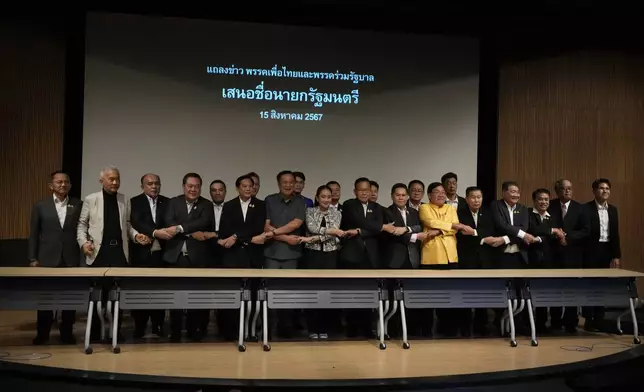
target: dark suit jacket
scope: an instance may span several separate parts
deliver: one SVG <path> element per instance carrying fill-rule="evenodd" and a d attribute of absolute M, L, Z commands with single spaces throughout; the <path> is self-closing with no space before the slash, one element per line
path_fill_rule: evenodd
<path fill-rule="evenodd" d="M 396 236 L 386 233 L 384 251 L 385 258 L 383 261 L 383 265 L 393 268 L 400 268 L 408 258 L 413 268 L 419 268 L 420 264 L 420 247 L 418 241 L 412 243 L 410 242 L 412 234 L 422 232 L 422 227 L 419 220 L 419 216 L 418 212 L 412 208 L 407 208 L 406 225 L 403 220 L 402 213 L 395 204 L 383 210 L 386 216 L 384 221 L 389 223 L 393 222 L 396 227 L 408 227 L 411 231 L 400 236 Z"/>
<path fill-rule="evenodd" d="M 188 256 L 193 266 L 209 266 L 214 263 L 210 241 L 199 241 L 189 236 L 191 234 L 200 231 L 211 231 L 214 224 L 214 213 L 211 201 L 201 197 L 196 202 L 188 215 L 186 200 L 184 194 L 173 198 L 166 203 L 165 220 L 166 226 L 182 225 L 184 232 L 181 234 L 179 233 L 166 243 L 163 259 L 167 262 L 172 264 L 176 263 L 180 255 L 183 242 L 186 241 Z"/>
<path fill-rule="evenodd" d="M 589 217 L 590 227 L 590 233 L 587 239 L 585 250 L 585 261 L 590 261 L 588 267 L 593 268 L 608 267 L 601 265 L 595 265 L 596 263 L 592 262 L 593 256 L 602 253 L 596 250 L 599 246 L 600 228 L 599 215 L 596 203 L 594 200 L 585 204 L 586 210 Z M 610 255 L 611 259 L 616 258 L 621 258 L 621 250 L 619 230 L 618 211 L 614 205 L 608 204 L 609 228 L 609 241 Z"/>
<path fill-rule="evenodd" d="M 561 202 L 557 199 L 552 199 L 548 211 L 554 219 L 555 227 L 560 228 L 566 233 L 567 246 L 562 246 L 558 241 L 554 241 L 552 245 L 553 256 L 555 263 L 555 267 L 572 268 L 581 268 L 583 263 L 583 249 L 590 232 L 590 221 L 585 207 L 581 204 L 573 200 L 570 201 L 565 218 L 562 217 Z"/>
<path fill-rule="evenodd" d="M 63 227 L 61 227 L 52 194 L 50 196 L 36 203 L 32 211 L 30 230 L 28 255 L 30 260 L 38 260 L 40 265 L 44 267 L 57 267 L 63 261 L 67 267 L 76 267 L 80 265 L 81 253 L 76 237 L 78 221 L 82 207 L 82 201 L 76 198 L 69 198 L 66 210 L 66 217 Z"/>
<path fill-rule="evenodd" d="M 131 209 L 130 222 L 133 229 L 153 239 L 153 231 L 167 227 L 164 222 L 165 216 L 165 210 L 170 199 L 159 194 L 157 198 L 156 215 L 156 223 L 155 223 L 147 196 L 143 193 L 130 199 Z M 132 266 L 149 266 L 146 264 L 152 248 L 152 243 L 146 246 L 130 241 L 130 257 Z M 158 240 L 162 250 L 165 248 L 165 240 Z"/>
<path fill-rule="evenodd" d="M 552 249 L 552 244 L 557 241 L 555 236 L 552 233 L 552 229 L 557 226 L 555 217 L 551 217 L 542 221 L 534 211 L 530 211 L 528 233 L 541 239 L 541 243 L 534 243 L 529 246 L 528 253 L 529 261 L 531 268 L 553 268 L 555 263 L 553 258 Z"/>
<path fill-rule="evenodd" d="M 464 212 L 469 211 L 469 207 L 467 204 L 467 203 L 466 199 L 460 196 L 457 196 L 458 202 L 457 214 L 459 212 Z"/>
<path fill-rule="evenodd" d="M 490 205 L 490 208 L 494 222 L 495 230 L 495 236 L 506 236 L 510 239 L 510 244 L 515 244 L 519 246 L 519 249 L 524 262 L 528 262 L 527 248 L 523 240 L 518 237 L 519 230 L 528 233 L 529 223 L 529 215 L 532 211 L 518 202 L 514 211 L 512 224 L 511 222 L 508 208 L 504 200 L 494 200 Z M 498 248 L 503 252 L 504 246 Z"/>
<path fill-rule="evenodd" d="M 365 218 L 363 206 L 361 202 L 357 199 L 352 199 L 344 202 L 342 213 L 341 230 L 361 229 L 361 234 L 344 240 L 340 254 L 340 260 L 346 264 L 356 263 L 360 263 L 364 260 L 366 252 L 372 268 L 379 268 L 379 258 L 378 239 L 380 235 L 383 223 L 382 211 L 375 203 L 369 202 L 367 208 L 368 211 Z"/>
<path fill-rule="evenodd" d="M 466 204 L 467 208 L 459 208 L 457 211 L 459 222 L 477 230 L 477 236 L 464 235 L 460 232 L 456 233 L 457 243 L 457 249 L 459 260 L 459 267 L 466 269 L 494 268 L 492 264 L 499 248 L 495 248 L 485 244 L 481 245 L 481 240 L 487 237 L 494 236 L 495 227 L 492 215 L 487 209 L 481 208 L 477 213 L 477 222 L 476 224 L 469 208 Z"/>
<path fill-rule="evenodd" d="M 246 219 L 244 221 L 240 198 L 238 197 L 225 203 L 221 214 L 219 230 L 219 239 L 226 239 L 234 234 L 237 235 L 237 240 L 234 245 L 230 248 L 222 250 L 222 266 L 228 268 L 240 268 L 261 267 L 263 260 L 263 245 L 257 245 L 251 243 L 252 238 L 263 233 L 266 220 L 266 212 L 265 203 L 253 197 L 251 199 L 247 211 Z"/>

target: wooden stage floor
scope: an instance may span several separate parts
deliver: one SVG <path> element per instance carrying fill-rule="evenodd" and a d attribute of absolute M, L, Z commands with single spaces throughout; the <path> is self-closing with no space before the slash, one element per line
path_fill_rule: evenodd
<path fill-rule="evenodd" d="M 409 378 L 473 374 L 520 370 L 568 364 L 607 356 L 629 350 L 632 346 L 632 336 L 619 336 L 581 333 L 577 336 L 562 335 L 540 338 L 539 347 L 531 347 L 529 337 L 518 337 L 519 347 L 511 348 L 507 340 L 498 338 L 414 340 L 410 350 L 402 350 L 399 341 L 389 341 L 387 350 L 378 350 L 376 341 L 272 342 L 271 352 L 263 352 L 260 343 L 247 343 L 247 352 L 239 353 L 234 343 L 124 343 L 120 355 L 110 353 L 108 346 L 95 344 L 93 355 L 84 355 L 81 336 L 84 330 L 84 322 L 77 322 L 75 333 L 80 342 L 75 346 L 58 346 L 56 326 L 52 330 L 52 346 L 31 346 L 31 340 L 35 335 L 35 312 L 0 312 L 0 355 L 6 361 L 47 367 L 150 376 L 248 380 L 352 380 Z"/>

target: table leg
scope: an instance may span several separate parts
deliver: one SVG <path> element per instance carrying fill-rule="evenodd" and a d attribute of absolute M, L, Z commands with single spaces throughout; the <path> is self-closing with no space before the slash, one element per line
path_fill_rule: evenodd
<path fill-rule="evenodd" d="M 102 299 L 99 299 L 95 302 L 96 306 L 96 312 L 99 318 L 101 331 L 100 329 L 100 339 L 102 343 L 105 339 L 105 331 L 106 327 L 105 318 L 103 312 Z"/>
<path fill-rule="evenodd" d="M 527 306 L 531 331 L 531 345 L 534 347 L 538 346 L 538 343 L 536 335 L 536 329 L 535 325 L 534 314 L 531 298 L 527 297 Z"/>
<path fill-rule="evenodd" d="M 640 344 L 641 342 L 640 338 L 639 337 L 638 324 L 636 315 L 635 310 L 635 302 L 639 300 L 636 298 L 630 298 L 629 302 L 633 325 L 634 332 L 634 336 L 633 340 L 634 344 Z"/>
<path fill-rule="evenodd" d="M 401 320 L 402 331 L 403 341 L 403 349 L 408 349 L 410 348 L 410 344 L 408 341 L 408 337 L 407 324 L 405 307 L 404 302 L 401 295 L 399 302 L 400 302 Z M 394 310 L 396 306 L 394 303 Z"/>
<path fill-rule="evenodd" d="M 239 316 L 239 320 L 238 351 L 240 352 L 244 352 L 246 351 L 246 347 L 244 343 L 244 335 L 245 313 L 245 305 L 244 301 L 240 301 Z"/>
<path fill-rule="evenodd" d="M 385 328 L 386 338 L 390 338 L 388 336 L 388 325 L 389 321 L 397 311 L 398 305 L 398 301 L 396 301 L 395 298 L 391 307 L 391 311 L 387 315 L 385 319 Z"/>
<path fill-rule="evenodd" d="M 508 314 L 510 325 L 510 341 L 511 347 L 517 347 L 516 334 L 515 328 L 514 317 L 513 303 L 514 301 L 514 306 L 516 309 L 516 300 L 513 301 L 512 299 L 508 298 L 507 302 L 508 310 Z"/>
<path fill-rule="evenodd" d="M 263 324 L 263 350 L 267 352 L 271 350 L 271 346 L 268 343 L 268 328 L 269 330 L 268 321 L 268 314 L 267 299 L 265 298 L 262 302 Z"/>
<path fill-rule="evenodd" d="M 253 317 L 250 334 L 252 341 L 258 341 L 258 338 L 256 332 L 257 321 L 260 313 L 261 311 L 261 302 L 258 298 L 255 303 L 255 311 Z"/>
<path fill-rule="evenodd" d="M 116 354 L 120 353 L 120 348 L 118 345 L 118 336 L 119 314 L 119 301 L 117 298 L 114 302 L 114 315 L 112 327 L 112 351 Z"/>
<path fill-rule="evenodd" d="M 112 305 L 112 301 L 108 299 L 106 306 L 106 314 L 108 325 L 107 324 L 108 338 L 110 339 L 112 338 L 112 334 L 113 330 L 112 327 L 114 323 L 113 322 Z"/>
<path fill-rule="evenodd" d="M 247 306 L 247 309 L 245 317 L 244 328 L 244 339 L 247 340 L 249 339 L 249 329 L 250 319 L 252 312 L 252 308 L 253 308 L 252 304 L 252 300 L 248 299 L 250 300 L 245 301 Z"/>
<path fill-rule="evenodd" d="M 379 347 L 382 351 L 386 349 L 386 345 L 384 341 L 384 319 L 383 304 L 383 300 L 379 299 L 378 305 L 379 319 L 379 338 L 380 340 Z"/>
<path fill-rule="evenodd" d="M 94 288 L 90 288 L 90 292 L 87 318 L 85 334 L 85 353 L 89 355 L 93 353 L 93 349 L 91 345 L 91 332 L 93 319 L 93 315 L 95 304 L 95 292 Z"/>

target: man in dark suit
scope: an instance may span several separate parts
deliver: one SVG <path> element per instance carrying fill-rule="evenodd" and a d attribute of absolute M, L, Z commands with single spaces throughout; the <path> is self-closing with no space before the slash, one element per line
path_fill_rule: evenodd
<path fill-rule="evenodd" d="M 458 184 L 458 175 L 452 172 L 444 174 L 441 178 L 441 182 L 446 192 L 446 203 L 456 208 L 457 212 L 461 210 L 467 211 L 467 204 L 465 199 L 457 194 Z"/>
<path fill-rule="evenodd" d="M 253 188 L 253 181 L 251 177 L 245 175 L 238 178 L 235 183 L 239 196 L 225 203 L 221 215 L 219 230 L 220 238 L 217 242 L 222 249 L 222 268 L 261 268 L 263 261 L 263 245 L 266 240 L 272 238 L 272 233 L 264 231 L 266 216 L 265 203 L 252 196 Z M 221 334 L 228 340 L 235 340 L 237 336 L 237 329 L 238 311 L 232 310 L 219 310 L 217 320 Z"/>
<path fill-rule="evenodd" d="M 393 234 L 383 233 L 384 240 L 383 253 L 384 257 L 382 261 L 384 266 L 394 269 L 416 269 L 420 267 L 420 246 L 427 236 L 420 223 L 418 212 L 414 209 L 407 206 L 409 197 L 407 186 L 401 183 L 396 183 L 391 190 L 391 196 L 393 203 L 390 207 L 384 209 L 385 221 L 393 224 L 396 230 Z M 423 310 L 412 310 L 407 310 L 407 323 L 410 335 L 421 335 L 424 328 L 431 331 L 432 326 L 424 325 Z M 397 312 L 389 322 L 389 332 L 391 336 L 400 336 L 400 312 Z"/>
<path fill-rule="evenodd" d="M 558 228 L 554 218 L 550 214 L 548 210 L 550 203 L 550 190 L 543 188 L 535 190 L 532 194 L 533 206 L 529 219 L 529 225 L 528 232 L 535 237 L 535 241 L 530 245 L 528 252 L 528 257 L 530 268 L 545 269 L 553 268 L 555 262 L 552 250 L 552 246 L 557 240 L 561 240 L 565 238 L 562 230 Z M 549 332 L 546 326 L 548 311 L 548 307 L 541 307 L 536 309 L 536 316 L 535 325 L 538 333 L 544 333 Z"/>
<path fill-rule="evenodd" d="M 518 184 L 513 181 L 507 181 L 502 184 L 502 199 L 493 201 L 490 206 L 490 208 L 494 223 L 494 235 L 504 239 L 504 243 L 496 268 L 505 269 L 510 269 L 523 268 L 528 264 L 527 246 L 535 241 L 535 237 L 528 233 L 530 209 L 519 203 L 520 195 L 520 190 Z"/>
<path fill-rule="evenodd" d="M 590 231 L 590 224 L 588 215 L 583 205 L 573 200 L 573 187 L 571 181 L 564 179 L 556 181 L 554 188 L 558 198 L 551 201 L 548 210 L 549 214 L 553 217 L 555 226 L 563 231 L 565 238 L 552 242 L 552 252 L 555 263 L 553 268 L 583 268 L 583 250 Z M 568 333 L 575 333 L 579 322 L 577 307 L 566 307 L 562 318 L 562 307 L 550 307 L 551 329 L 558 330 L 564 327 Z"/>
<path fill-rule="evenodd" d="M 392 234 L 396 231 L 392 224 L 383 224 L 383 217 L 380 208 L 374 203 L 369 201 L 371 186 L 369 179 L 363 177 L 356 180 L 354 184 L 354 193 L 357 198 L 346 201 L 343 206 L 341 228 L 347 235 L 340 251 L 340 268 L 349 269 L 370 269 L 379 268 L 379 256 L 378 239 L 382 230 Z M 362 310 L 347 311 L 347 336 L 352 337 L 360 335 L 371 338 L 371 331 L 369 319 L 369 313 Z"/>
<path fill-rule="evenodd" d="M 202 268 L 210 266 L 213 258 L 211 244 L 206 240 L 210 239 L 205 233 L 211 231 L 214 225 L 214 214 L 212 203 L 201 196 L 202 178 L 196 173 L 187 173 L 183 179 L 183 186 L 184 194 L 173 198 L 167 204 L 164 221 L 168 227 L 160 231 L 173 237 L 167 241 L 162 259 L 171 267 L 188 268 Z M 202 340 L 206 333 L 204 326 L 209 315 L 208 310 L 189 310 L 187 313 L 186 326 L 188 337 L 196 341 Z M 182 310 L 173 310 L 171 314 L 171 341 L 177 341 L 181 340 Z"/>
<path fill-rule="evenodd" d="M 165 240 L 171 238 L 168 234 L 157 230 L 165 227 L 164 218 L 166 204 L 169 200 L 167 197 L 160 195 L 161 185 L 160 176 L 150 173 L 144 175 L 141 179 L 141 188 L 143 193 L 130 199 L 131 209 L 130 223 L 133 229 L 137 232 L 146 236 L 146 240 L 130 242 L 130 250 L 131 266 L 136 267 L 163 267 L 162 252 L 165 246 Z M 150 319 L 152 327 L 152 333 L 160 337 L 163 337 L 163 324 L 165 316 L 165 310 L 132 310 L 132 314 L 135 324 L 134 338 L 141 338 L 145 335 L 148 319 Z"/>
<path fill-rule="evenodd" d="M 611 191 L 611 182 L 607 179 L 601 178 L 594 181 L 592 185 L 594 200 L 586 204 L 587 213 L 589 217 L 590 227 L 590 232 L 586 243 L 584 261 L 584 268 L 620 268 L 621 251 L 619 230 L 618 211 L 614 205 L 608 203 Z M 585 320 L 584 329 L 590 331 L 607 330 L 603 324 L 605 311 L 605 307 L 583 307 L 583 313 Z"/>
<path fill-rule="evenodd" d="M 536 241 L 535 237 L 528 233 L 530 209 L 519 203 L 520 197 L 520 190 L 518 184 L 513 181 L 507 181 L 502 184 L 502 199 L 493 201 L 489 207 L 494 221 L 494 236 L 503 238 L 505 244 L 500 247 L 499 259 L 495 262 L 495 267 L 501 269 L 517 269 L 526 268 L 529 261 L 527 247 Z M 525 332 L 527 324 L 527 312 L 523 312 L 521 318 L 516 320 L 519 332 Z M 496 309 L 494 324 L 499 329 L 501 317 L 505 309 Z"/>
<path fill-rule="evenodd" d="M 76 238 L 76 229 L 82 205 L 80 199 L 68 197 L 71 185 L 68 175 L 59 171 L 52 173 L 49 185 L 52 195 L 36 203 L 33 209 L 31 218 L 29 242 L 30 267 L 78 267 L 80 263 L 80 251 Z M 37 311 L 37 334 L 32 343 L 39 346 L 48 342 L 54 315 L 52 311 Z M 60 339 L 65 344 L 76 344 L 73 334 L 73 326 L 75 319 L 75 311 L 62 311 L 62 322 L 60 326 Z"/>
<path fill-rule="evenodd" d="M 425 203 L 422 201 L 425 196 L 425 184 L 421 181 L 417 179 L 413 179 L 415 180 L 410 181 L 408 185 L 409 196 L 408 207 L 412 208 L 418 212 L 420 206 Z"/>
<path fill-rule="evenodd" d="M 480 188 L 473 186 L 466 189 L 466 208 L 461 208 L 457 210 L 459 222 L 476 230 L 474 235 L 465 235 L 459 231 L 456 235 L 457 239 L 457 249 L 459 260 L 459 269 L 484 269 L 493 268 L 492 263 L 498 255 L 497 249 L 505 243 L 502 237 L 494 237 L 494 222 L 490 213 L 482 208 L 483 196 Z M 488 334 L 487 326 L 488 322 L 487 309 L 477 308 L 474 312 L 474 319 L 467 318 L 461 327 L 461 333 L 465 336 L 469 335 L 470 326 L 475 334 L 484 336 Z"/>
<path fill-rule="evenodd" d="M 343 206 L 340 202 L 341 194 L 341 188 L 340 184 L 336 181 L 330 181 L 325 185 L 330 188 L 332 193 L 332 198 L 330 208 L 334 208 L 340 211 L 342 211 Z"/>

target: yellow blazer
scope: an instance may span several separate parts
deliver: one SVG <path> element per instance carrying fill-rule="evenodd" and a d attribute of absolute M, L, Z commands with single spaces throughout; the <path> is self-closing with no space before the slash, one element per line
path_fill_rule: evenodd
<path fill-rule="evenodd" d="M 425 232 L 431 229 L 437 229 L 441 231 L 441 234 L 424 243 L 422 247 L 421 262 L 422 265 L 428 265 L 445 264 L 458 262 L 456 231 L 452 229 L 452 225 L 459 222 L 456 209 L 446 203 L 442 207 L 429 203 L 420 206 L 419 211 L 419 218 Z"/>

